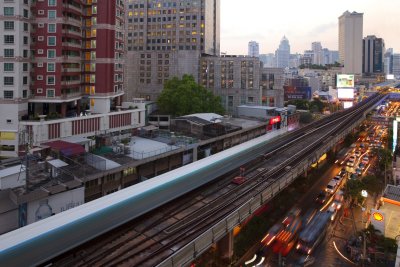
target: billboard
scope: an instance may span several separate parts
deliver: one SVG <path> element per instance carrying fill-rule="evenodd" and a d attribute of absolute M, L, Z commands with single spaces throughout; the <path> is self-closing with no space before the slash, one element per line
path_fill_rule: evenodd
<path fill-rule="evenodd" d="M 284 86 L 284 99 L 285 101 L 294 100 L 310 100 L 312 95 L 311 92 L 311 87 L 307 86 Z"/>
<path fill-rule="evenodd" d="M 337 89 L 338 95 L 338 99 L 354 99 L 354 89 L 352 88 L 342 89 L 344 88 L 339 88 Z"/>
<path fill-rule="evenodd" d="M 337 88 L 354 88 L 355 85 L 354 80 L 354 75 L 342 74 L 338 74 L 337 77 Z"/>
<path fill-rule="evenodd" d="M 353 102 L 343 102 L 343 107 L 344 109 L 351 108 L 353 106 Z"/>
<path fill-rule="evenodd" d="M 394 80 L 395 78 L 393 74 L 388 74 L 387 76 L 386 74 L 386 79 L 389 80 Z"/>

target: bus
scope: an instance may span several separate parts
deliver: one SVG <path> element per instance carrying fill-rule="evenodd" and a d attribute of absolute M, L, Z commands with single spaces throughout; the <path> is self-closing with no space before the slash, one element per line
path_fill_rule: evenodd
<path fill-rule="evenodd" d="M 325 235 L 330 221 L 331 213 L 325 211 L 323 212 L 319 211 L 310 222 L 306 225 L 304 229 L 300 232 L 298 242 L 296 249 L 298 252 L 310 255 L 315 248 L 324 237 Z"/>

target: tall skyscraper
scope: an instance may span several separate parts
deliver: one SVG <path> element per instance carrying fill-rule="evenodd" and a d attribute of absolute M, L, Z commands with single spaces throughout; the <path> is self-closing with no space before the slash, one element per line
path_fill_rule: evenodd
<path fill-rule="evenodd" d="M 346 11 L 339 18 L 339 51 L 340 63 L 344 65 L 344 73 L 353 74 L 362 74 L 362 50 L 363 28 L 363 13 L 352 12 Z"/>
<path fill-rule="evenodd" d="M 273 68 L 275 65 L 275 55 L 273 53 L 269 53 L 267 54 L 262 54 L 259 56 L 260 60 L 263 64 L 263 67 L 266 68 Z"/>
<path fill-rule="evenodd" d="M 384 56 L 384 70 L 386 75 L 391 74 L 393 74 L 393 48 L 388 48 L 385 53 Z"/>
<path fill-rule="evenodd" d="M 255 57 L 259 57 L 259 43 L 258 43 L 255 41 L 250 41 L 248 44 L 248 56 Z"/>
<path fill-rule="evenodd" d="M 373 35 L 363 38 L 363 62 L 362 67 L 363 73 L 368 75 L 373 74 L 384 74 L 384 61 L 385 45 L 384 40 Z"/>
<path fill-rule="evenodd" d="M 314 55 L 313 58 L 313 64 L 319 65 L 323 65 L 323 54 L 321 42 L 313 42 L 311 51 L 312 50 Z"/>
<path fill-rule="evenodd" d="M 396 76 L 394 77 L 400 78 L 400 54 L 393 54 L 393 74 Z"/>
<path fill-rule="evenodd" d="M 220 0 L 196 0 L 192 1 L 182 0 L 171 1 L 167 0 L 152 1 L 134 0 L 128 0 L 126 9 L 127 33 L 127 68 L 126 72 L 127 98 L 140 97 L 150 100 L 156 100 L 163 88 L 164 82 L 174 76 L 180 77 L 184 74 L 191 74 L 198 81 L 199 61 L 202 54 L 215 55 L 220 55 Z"/>
<path fill-rule="evenodd" d="M 288 39 L 287 39 L 285 35 L 281 40 L 279 47 L 276 51 L 275 54 L 276 63 L 276 67 L 281 68 L 289 67 L 290 49 L 290 47 Z"/>

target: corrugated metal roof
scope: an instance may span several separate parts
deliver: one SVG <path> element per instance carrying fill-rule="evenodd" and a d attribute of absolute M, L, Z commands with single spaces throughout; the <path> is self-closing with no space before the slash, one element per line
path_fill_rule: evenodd
<path fill-rule="evenodd" d="M 388 185 L 387 186 L 384 192 L 383 197 L 397 201 L 399 201 L 400 203 L 400 186 Z"/>

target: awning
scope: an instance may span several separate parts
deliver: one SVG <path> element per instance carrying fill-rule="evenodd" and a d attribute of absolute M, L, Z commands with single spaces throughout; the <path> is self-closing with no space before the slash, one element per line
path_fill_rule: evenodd
<path fill-rule="evenodd" d="M 66 156 L 73 156 L 85 153 L 85 150 L 83 146 L 78 144 L 71 143 L 59 140 L 55 141 L 46 143 L 43 144 L 48 146 L 53 150 L 55 150 Z"/>

